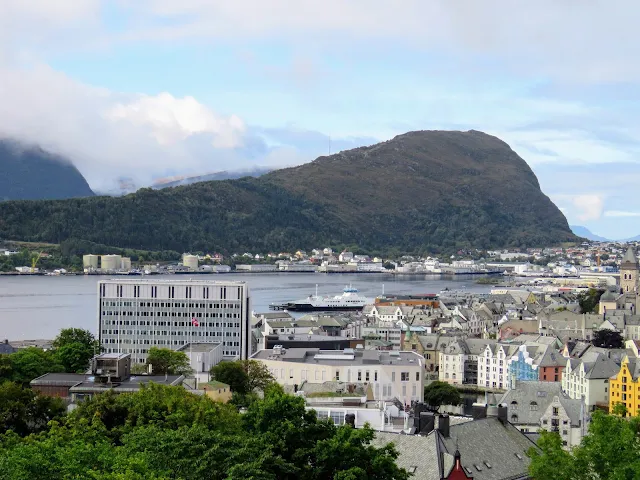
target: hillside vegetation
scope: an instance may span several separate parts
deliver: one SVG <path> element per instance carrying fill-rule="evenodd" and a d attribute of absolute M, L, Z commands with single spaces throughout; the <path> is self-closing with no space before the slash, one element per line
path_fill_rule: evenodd
<path fill-rule="evenodd" d="M 298 167 L 274 171 L 260 177 L 208 182 L 160 190 L 144 189 L 121 198 L 99 197 L 56 201 L 0 202 L 0 238 L 61 243 L 69 238 L 122 247 L 155 250 L 283 251 L 326 245 L 356 245 L 365 249 L 385 251 L 392 248 L 407 252 L 440 251 L 466 247 L 478 248 L 540 246 L 576 240 L 561 212 L 541 191 L 536 177 L 524 160 L 497 138 L 476 131 L 462 132 L 423 131 L 404 134 L 389 141 L 332 155 Z"/>
<path fill-rule="evenodd" d="M 0 140 L 0 168 L 3 172 L 0 176 L 0 200 L 37 199 L 63 199 L 77 197 L 88 197 L 94 195 L 87 182 L 77 169 L 66 159 L 49 153 L 37 147 L 29 147 L 9 140 Z"/>

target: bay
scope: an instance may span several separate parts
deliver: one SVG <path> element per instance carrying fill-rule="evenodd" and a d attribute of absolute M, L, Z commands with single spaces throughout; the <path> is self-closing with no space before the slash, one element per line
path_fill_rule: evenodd
<path fill-rule="evenodd" d="M 104 276 L 0 276 L 0 340 L 53 339 L 62 328 L 74 327 L 87 329 L 95 333 L 97 329 L 97 281 L 111 277 Z M 252 310 L 258 312 L 268 311 L 269 304 L 297 300 L 315 293 L 316 283 L 320 295 L 339 295 L 345 286 L 350 285 L 358 289 L 363 296 L 374 297 L 380 295 L 384 286 L 385 294 L 395 294 L 438 293 L 446 287 L 453 289 L 465 288 L 469 292 L 485 293 L 490 291 L 491 286 L 474 284 L 475 276 L 450 276 L 426 275 L 408 276 L 385 274 L 330 274 L 308 273 L 280 273 L 197 275 L 192 278 L 222 281 L 244 281 L 249 284 Z M 151 279 L 184 279 L 190 276 L 158 275 Z M 123 277 L 129 279 L 143 277 Z"/>

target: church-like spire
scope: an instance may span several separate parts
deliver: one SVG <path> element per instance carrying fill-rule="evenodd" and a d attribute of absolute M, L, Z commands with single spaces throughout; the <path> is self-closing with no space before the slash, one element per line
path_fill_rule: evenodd
<path fill-rule="evenodd" d="M 622 265 L 629 264 L 633 265 L 637 270 L 638 268 L 638 260 L 635 252 L 633 248 L 630 245 L 622 260 Z"/>

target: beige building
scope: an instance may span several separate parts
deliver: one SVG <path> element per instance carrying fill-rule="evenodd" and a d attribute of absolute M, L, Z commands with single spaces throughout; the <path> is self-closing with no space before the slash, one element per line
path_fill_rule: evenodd
<path fill-rule="evenodd" d="M 84 268 L 88 268 L 97 269 L 98 267 L 99 259 L 99 255 L 88 254 L 87 255 L 83 255 L 83 266 Z"/>
<path fill-rule="evenodd" d="M 315 383 L 330 381 L 349 383 L 364 383 L 372 385 L 373 397 L 376 401 L 397 399 L 408 406 L 412 401 L 422 401 L 424 392 L 424 357 L 414 352 L 385 351 L 356 349 L 334 350 L 322 350 L 315 348 L 295 348 L 287 349 L 277 346 L 272 349 L 258 351 L 251 358 L 263 362 L 279 384 L 300 387 L 306 382 Z"/>
<path fill-rule="evenodd" d="M 224 403 L 228 403 L 232 397 L 232 393 L 229 385 L 224 383 L 212 380 L 206 383 L 199 384 L 199 388 L 204 391 L 207 396 L 213 400 L 219 402 Z"/>

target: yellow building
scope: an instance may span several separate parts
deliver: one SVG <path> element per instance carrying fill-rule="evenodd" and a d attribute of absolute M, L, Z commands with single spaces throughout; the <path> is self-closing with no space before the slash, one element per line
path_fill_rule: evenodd
<path fill-rule="evenodd" d="M 620 371 L 616 377 L 612 377 L 609 381 L 610 392 L 609 401 L 609 410 L 612 414 L 614 407 L 618 404 L 624 404 L 627 410 L 627 416 L 635 416 L 639 414 L 640 404 L 640 363 L 639 359 L 625 355 L 622 362 Z"/>
<path fill-rule="evenodd" d="M 199 388 L 205 391 L 206 395 L 216 402 L 226 403 L 230 401 L 232 397 L 232 393 L 229 385 L 224 383 L 212 380 L 211 382 L 205 383 L 200 384 Z"/>

